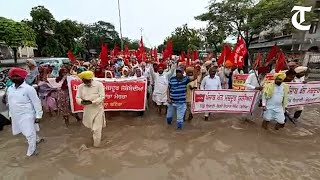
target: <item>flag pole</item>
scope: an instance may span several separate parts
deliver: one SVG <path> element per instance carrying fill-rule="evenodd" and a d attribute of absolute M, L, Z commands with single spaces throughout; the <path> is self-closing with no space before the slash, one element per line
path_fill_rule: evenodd
<path fill-rule="evenodd" d="M 120 0 L 118 0 L 118 8 L 119 18 L 120 32 L 121 47 L 121 52 L 123 49 L 123 45 L 122 30 L 121 16 L 120 5 Z"/>

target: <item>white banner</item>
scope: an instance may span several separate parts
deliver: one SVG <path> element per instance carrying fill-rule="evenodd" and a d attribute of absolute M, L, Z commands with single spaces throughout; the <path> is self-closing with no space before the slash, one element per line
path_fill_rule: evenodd
<path fill-rule="evenodd" d="M 315 104 L 320 103 L 320 82 L 314 81 L 315 82 L 310 82 L 305 84 L 301 83 L 288 83 L 289 85 L 288 106 L 289 107 L 297 107 L 311 104 Z"/>
<path fill-rule="evenodd" d="M 193 95 L 192 108 L 193 113 L 215 112 L 238 113 L 247 113 L 252 112 L 257 97 L 258 91 L 248 91 L 226 90 L 195 90 Z"/>

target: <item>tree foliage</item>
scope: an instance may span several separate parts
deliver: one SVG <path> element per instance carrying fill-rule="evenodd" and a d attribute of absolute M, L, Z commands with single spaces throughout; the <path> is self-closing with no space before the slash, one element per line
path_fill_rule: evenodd
<path fill-rule="evenodd" d="M 174 32 L 172 32 L 171 36 L 167 37 L 163 44 L 167 44 L 168 40 L 172 40 L 174 54 L 180 54 L 182 50 L 183 51 L 186 52 L 189 50 L 194 50 L 199 49 L 202 47 L 202 43 L 200 31 L 196 29 L 189 28 L 187 24 L 182 25 L 184 26 L 178 27 L 176 28 Z M 163 50 L 161 49 L 159 48 L 159 50 Z"/>
<path fill-rule="evenodd" d="M 29 46 L 33 46 L 32 47 L 36 46 L 35 38 L 35 34 L 34 32 L 29 26 L 22 22 L 17 22 L 10 19 L 5 19 L 7 18 L 0 17 L 0 42 L 2 41 L 13 49 L 14 53 L 14 58 L 16 62 L 17 58 L 17 49 L 18 47 Z"/>
<path fill-rule="evenodd" d="M 115 29 L 114 25 L 110 23 L 102 21 L 99 21 L 95 23 L 90 25 L 84 25 L 84 33 L 82 38 L 81 41 L 84 45 L 87 50 L 94 49 L 100 49 L 101 45 L 101 43 L 105 43 L 107 44 L 109 49 L 113 49 L 115 42 L 120 48 L 121 43 L 120 38 L 118 33 Z"/>
<path fill-rule="evenodd" d="M 292 15 L 291 10 L 294 5 L 302 4 L 301 0 L 262 0 L 258 1 L 250 0 L 223 0 L 221 1 L 213 0 L 209 6 L 207 12 L 196 17 L 197 20 L 206 21 L 215 26 L 219 29 L 223 30 L 227 36 L 229 35 L 242 36 L 246 42 L 248 48 L 254 36 L 254 35 L 258 35 L 261 31 L 267 30 L 276 25 L 281 21 L 289 19 Z M 247 60 L 245 63 L 247 64 Z"/>

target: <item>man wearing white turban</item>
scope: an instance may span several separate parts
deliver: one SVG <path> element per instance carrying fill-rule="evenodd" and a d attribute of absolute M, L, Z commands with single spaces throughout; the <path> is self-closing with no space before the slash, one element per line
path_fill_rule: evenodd
<path fill-rule="evenodd" d="M 303 83 L 307 82 L 305 80 L 305 76 L 308 69 L 309 68 L 302 66 L 300 66 L 294 69 L 294 70 L 296 74 L 296 75 L 293 80 L 293 82 L 298 83 Z M 293 115 L 293 119 L 295 120 L 299 119 L 301 115 L 304 108 L 303 106 L 299 106 L 301 107 L 297 107 L 290 109 L 290 113 L 294 114 Z"/>

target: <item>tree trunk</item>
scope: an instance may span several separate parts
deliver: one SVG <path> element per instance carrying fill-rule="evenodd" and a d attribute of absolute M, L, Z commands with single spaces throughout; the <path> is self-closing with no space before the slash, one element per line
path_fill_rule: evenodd
<path fill-rule="evenodd" d="M 17 63 L 17 49 L 18 48 L 14 47 L 11 49 L 13 50 L 14 62 L 16 65 Z"/>
<path fill-rule="evenodd" d="M 217 54 L 219 51 L 219 50 L 216 43 L 213 43 L 215 49 L 214 53 L 216 58 L 217 58 Z"/>

